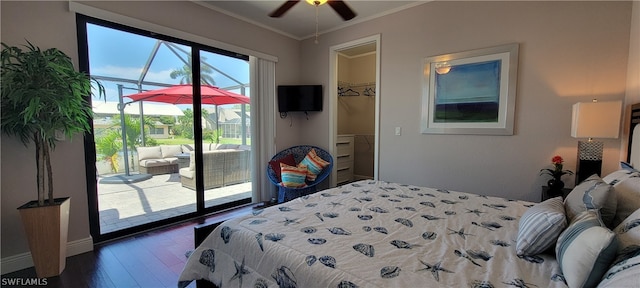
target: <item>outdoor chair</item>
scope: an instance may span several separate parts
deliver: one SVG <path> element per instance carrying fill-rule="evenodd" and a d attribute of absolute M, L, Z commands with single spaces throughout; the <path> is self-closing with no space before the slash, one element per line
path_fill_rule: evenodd
<path fill-rule="evenodd" d="M 328 152 L 316 146 L 304 145 L 294 146 L 281 151 L 272 157 L 269 165 L 267 165 L 267 172 L 269 180 L 278 187 L 278 203 L 282 203 L 296 198 L 316 192 L 317 185 L 327 178 L 327 177 L 331 172 L 333 164 L 333 158 Z M 306 182 L 306 186 L 299 188 L 291 188 L 280 185 L 280 180 L 273 167 L 272 163 L 277 163 L 290 154 L 293 155 L 296 164 L 301 162 L 312 148 L 315 149 L 317 155 L 324 160 L 329 163 L 317 176 L 314 182 Z"/>

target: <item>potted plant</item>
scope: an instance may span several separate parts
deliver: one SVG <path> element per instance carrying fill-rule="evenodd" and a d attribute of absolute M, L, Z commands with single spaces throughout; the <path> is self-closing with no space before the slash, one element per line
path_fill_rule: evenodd
<path fill-rule="evenodd" d="M 561 191 L 564 187 L 564 183 L 561 178 L 564 175 L 571 175 L 574 173 L 569 170 L 563 170 L 563 165 L 564 161 L 562 157 L 556 154 L 551 160 L 554 169 L 546 168 L 540 170 L 540 174 L 544 174 L 552 176 L 552 178 L 548 180 L 547 184 L 549 188 L 551 193 L 561 195 Z"/>
<path fill-rule="evenodd" d="M 38 277 L 47 277 L 59 275 L 65 268 L 69 209 L 69 198 L 53 198 L 53 184 L 50 155 L 62 135 L 69 138 L 78 133 L 82 133 L 91 130 L 89 123 L 92 110 L 85 97 L 92 94 L 92 84 L 96 82 L 99 95 L 104 96 L 104 86 L 84 73 L 76 71 L 70 58 L 57 48 L 42 50 L 28 42 L 23 49 L 2 44 L 1 59 L 1 122 L 0 126 L 3 133 L 10 136 L 18 136 L 26 147 L 33 143 L 35 148 L 37 191 L 37 201 L 32 201 L 18 208 L 25 228 L 34 264 Z"/>

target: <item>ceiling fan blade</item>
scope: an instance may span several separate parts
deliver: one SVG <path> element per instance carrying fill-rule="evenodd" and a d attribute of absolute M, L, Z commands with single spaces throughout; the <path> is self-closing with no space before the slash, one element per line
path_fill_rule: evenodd
<path fill-rule="evenodd" d="M 294 0 L 292 1 L 287 1 L 281 5 L 281 6 L 271 13 L 268 15 L 271 17 L 277 18 L 282 16 L 291 8 L 300 1 L 298 0 Z"/>
<path fill-rule="evenodd" d="M 356 16 L 356 13 L 343 1 L 333 0 L 335 1 L 329 0 L 327 3 L 346 21 L 352 19 Z"/>

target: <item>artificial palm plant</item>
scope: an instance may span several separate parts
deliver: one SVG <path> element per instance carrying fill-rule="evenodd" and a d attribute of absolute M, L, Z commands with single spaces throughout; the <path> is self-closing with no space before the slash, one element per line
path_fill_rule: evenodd
<path fill-rule="evenodd" d="M 57 48 L 42 50 L 28 42 L 24 50 L 2 43 L 1 60 L 1 89 L 0 96 L 1 122 L 0 126 L 3 133 L 12 136 L 18 136 L 27 148 L 32 141 L 35 145 L 36 155 L 37 201 L 32 201 L 18 208 L 22 219 L 36 272 L 39 278 L 59 275 L 65 269 L 70 198 L 53 198 L 53 188 L 52 169 L 50 155 L 61 135 L 71 138 L 75 134 L 91 130 L 89 121 L 92 111 L 85 97 L 92 95 L 92 83 L 95 82 L 100 96 L 104 96 L 104 87 L 98 82 L 93 80 L 86 74 L 76 71 L 70 58 Z M 45 190 L 48 197 L 45 203 Z"/>
<path fill-rule="evenodd" d="M 52 205 L 54 201 L 53 192 L 53 183 L 50 158 L 50 153 L 55 148 L 61 132 L 69 139 L 75 134 L 90 131 L 89 121 L 92 110 L 85 97 L 92 94 L 92 83 L 96 84 L 100 96 L 104 96 L 104 87 L 84 73 L 76 71 L 70 58 L 60 50 L 53 48 L 42 50 L 27 41 L 28 45 L 24 46 L 25 50 L 2 43 L 1 62 L 1 99 L 2 119 L 1 128 L 2 132 L 8 135 L 19 137 L 26 147 L 31 142 L 35 143 L 36 153 L 37 183 L 37 206 Z M 45 203 L 45 190 L 47 193 L 48 203 Z"/>

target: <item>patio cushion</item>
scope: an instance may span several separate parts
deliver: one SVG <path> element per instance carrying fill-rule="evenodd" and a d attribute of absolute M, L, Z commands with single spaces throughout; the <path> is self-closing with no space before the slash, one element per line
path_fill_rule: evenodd
<path fill-rule="evenodd" d="M 147 160 L 142 160 L 140 161 L 140 165 L 146 167 L 152 167 L 165 166 L 171 164 L 172 164 L 169 160 L 163 159 L 145 159 Z M 173 158 L 176 159 L 177 162 L 177 158 Z"/>
<path fill-rule="evenodd" d="M 229 149 L 238 149 L 240 145 L 236 144 L 220 144 L 216 149 L 216 150 Z"/>
<path fill-rule="evenodd" d="M 162 158 L 166 158 L 173 157 L 178 154 L 182 153 L 182 149 L 180 145 L 160 145 L 161 150 L 162 154 Z"/>
<path fill-rule="evenodd" d="M 142 160 L 149 159 L 160 159 L 162 158 L 162 154 L 161 149 L 159 146 L 154 146 L 152 147 L 138 147 L 136 148 L 138 153 L 138 160 L 142 162 Z"/>

